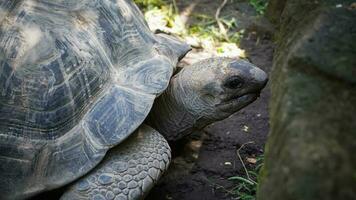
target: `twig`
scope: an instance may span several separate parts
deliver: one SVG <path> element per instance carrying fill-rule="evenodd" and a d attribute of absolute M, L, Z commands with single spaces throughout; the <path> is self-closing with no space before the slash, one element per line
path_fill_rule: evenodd
<path fill-rule="evenodd" d="M 227 0 L 223 0 L 222 4 L 217 8 L 215 15 L 215 19 L 219 27 L 220 32 L 224 37 L 227 42 L 229 39 L 227 35 L 227 31 L 224 26 L 219 17 L 221 10 L 223 9 L 227 2 Z"/>
<path fill-rule="evenodd" d="M 251 179 L 247 169 L 242 159 L 240 154 L 240 150 L 245 146 L 249 144 L 253 144 L 255 142 L 251 141 L 249 142 L 247 142 L 243 144 L 238 148 L 240 149 L 237 149 L 237 155 L 240 161 L 241 162 L 245 172 L 248 180 L 249 180 L 255 184 L 258 184 L 252 179 Z"/>

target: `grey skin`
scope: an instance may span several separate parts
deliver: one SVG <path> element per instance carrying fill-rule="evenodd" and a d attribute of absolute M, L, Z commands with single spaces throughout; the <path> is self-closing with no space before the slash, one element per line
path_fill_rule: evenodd
<path fill-rule="evenodd" d="M 257 99 L 261 91 L 267 83 L 268 78 L 266 73 L 249 62 L 245 60 L 239 60 L 228 58 L 210 58 L 196 63 L 190 66 L 184 68 L 172 78 L 168 87 L 160 97 L 156 100 L 147 120 L 149 124 L 162 134 L 167 140 L 172 141 L 179 139 L 214 122 L 224 119 Z"/>
<path fill-rule="evenodd" d="M 173 78 L 167 92 L 163 93 L 166 88 L 178 62 L 189 50 L 189 46 L 169 36 L 150 32 L 139 9 L 129 0 L 112 1 L 108 0 L 22 0 L 17 1 L 7 0 L 0 2 L 0 199 L 25 199 L 47 190 L 69 185 L 61 199 L 142 199 L 168 166 L 170 159 L 170 148 L 160 132 L 168 138 L 178 138 L 188 133 L 193 127 L 202 127 L 209 123 L 226 117 L 254 100 L 256 95 L 240 96 L 246 93 L 258 93 L 266 80 L 266 75 L 245 61 L 223 58 L 207 60 L 184 69 Z M 155 119 L 153 124 L 158 131 L 143 123 L 150 111 L 155 99 L 161 95 L 154 107 L 150 119 Z M 238 94 L 236 86 L 240 84 L 234 79 L 238 76 L 241 80 L 247 78 Z M 184 115 L 188 116 L 184 122 L 175 123 L 174 120 L 181 120 Z M 232 100 L 229 104 L 218 99 Z"/>

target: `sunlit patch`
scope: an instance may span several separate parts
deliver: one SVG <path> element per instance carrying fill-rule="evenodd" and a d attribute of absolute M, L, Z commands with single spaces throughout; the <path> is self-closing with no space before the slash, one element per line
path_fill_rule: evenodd
<path fill-rule="evenodd" d="M 39 27 L 32 25 L 31 27 L 27 27 L 22 30 L 22 35 L 25 42 L 25 45 L 23 46 L 24 50 L 22 51 L 26 52 L 34 47 L 35 45 L 39 43 L 42 36 L 43 35 Z"/>
<path fill-rule="evenodd" d="M 230 57 L 237 57 L 244 58 L 246 57 L 245 52 L 246 51 L 242 49 L 237 46 L 236 43 L 232 43 L 224 42 L 217 48 L 217 53 L 219 56 Z"/>
<path fill-rule="evenodd" d="M 135 2 L 139 4 L 143 9 L 145 18 L 150 29 L 154 32 L 163 32 L 177 36 L 178 36 L 195 49 L 184 57 L 183 63 L 190 64 L 202 59 L 210 57 L 218 57 L 216 56 L 235 58 L 246 58 L 245 51 L 239 47 L 239 43 L 244 34 L 244 29 L 240 29 L 239 31 L 234 31 L 238 26 L 236 19 L 234 17 L 226 16 L 219 16 L 219 22 L 223 25 L 226 32 L 224 35 L 217 24 L 217 19 L 211 16 L 205 15 L 201 13 L 194 13 L 194 9 L 198 4 L 193 2 L 186 7 L 179 11 L 174 1 L 170 2 L 170 3 L 162 1 L 153 1 L 145 2 L 147 1 L 136 0 Z M 195 19 L 199 22 L 190 25 L 187 20 Z"/>
<path fill-rule="evenodd" d="M 160 30 L 163 28 L 165 29 L 167 24 L 166 17 L 166 15 L 162 10 L 158 9 L 154 9 L 147 11 L 144 15 L 146 20 L 149 27 L 152 31 L 159 30 Z"/>

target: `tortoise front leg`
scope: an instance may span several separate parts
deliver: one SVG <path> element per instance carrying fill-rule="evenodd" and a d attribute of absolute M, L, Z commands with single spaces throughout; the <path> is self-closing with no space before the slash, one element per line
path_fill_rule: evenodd
<path fill-rule="evenodd" d="M 81 199 L 106 200 L 104 199 L 126 200 L 143 199 L 145 196 L 162 174 L 168 167 L 171 155 L 169 146 L 165 139 L 156 131 L 147 125 L 143 125 L 123 143 L 109 151 L 102 162 L 93 170 L 83 177 L 71 185 L 61 198 L 61 200 L 74 200 Z"/>

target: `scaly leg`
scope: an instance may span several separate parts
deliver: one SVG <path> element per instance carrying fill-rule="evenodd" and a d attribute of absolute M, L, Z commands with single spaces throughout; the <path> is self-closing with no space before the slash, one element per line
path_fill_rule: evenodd
<path fill-rule="evenodd" d="M 71 185 L 61 198 L 61 200 L 93 199 L 94 200 L 130 200 L 143 199 L 145 196 L 162 174 L 168 167 L 171 155 L 169 146 L 165 139 L 156 131 L 147 125 L 143 125 L 125 141 L 109 151 L 102 162 L 93 170 L 83 177 Z"/>

